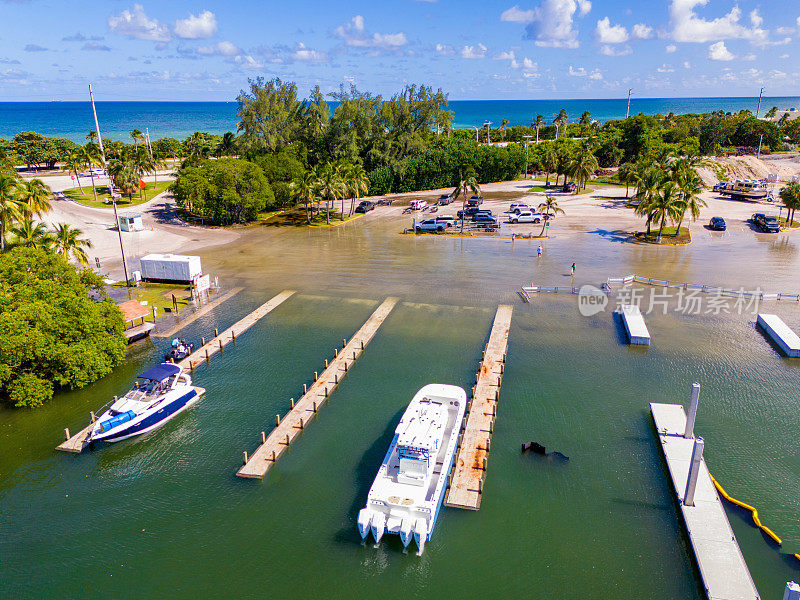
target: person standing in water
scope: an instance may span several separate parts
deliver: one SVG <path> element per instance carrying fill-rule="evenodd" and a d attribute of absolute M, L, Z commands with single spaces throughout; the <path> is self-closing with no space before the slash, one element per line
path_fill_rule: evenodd
<path fill-rule="evenodd" d="M 541 257 L 542 253 L 542 247 L 540 243 L 537 249 L 537 257 Z"/>
<path fill-rule="evenodd" d="M 571 268 L 571 274 L 574 278 L 576 267 L 576 263 L 573 262 Z"/>

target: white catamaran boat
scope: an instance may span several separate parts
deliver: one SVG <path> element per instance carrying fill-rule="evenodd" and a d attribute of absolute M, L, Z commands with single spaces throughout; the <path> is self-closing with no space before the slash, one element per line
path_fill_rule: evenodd
<path fill-rule="evenodd" d="M 150 431 L 162 425 L 181 412 L 196 403 L 202 395 L 203 390 L 192 386 L 191 378 L 183 372 L 180 366 L 170 363 L 163 363 L 140 374 L 133 388 L 123 396 L 115 401 L 109 409 L 100 416 L 91 434 L 91 441 L 115 442 Z"/>
<path fill-rule="evenodd" d="M 421 554 L 432 533 L 444 495 L 447 478 L 452 466 L 467 400 L 465 391 L 460 387 L 441 384 L 429 384 L 419 390 L 410 403 L 396 429 L 391 443 L 369 492 L 366 506 L 358 514 L 358 529 L 364 541 L 371 532 L 377 544 L 385 533 L 399 534 L 405 547 L 414 539 Z"/>

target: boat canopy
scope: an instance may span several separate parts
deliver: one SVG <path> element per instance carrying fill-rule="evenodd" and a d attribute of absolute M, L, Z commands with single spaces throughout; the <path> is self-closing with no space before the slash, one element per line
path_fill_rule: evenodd
<path fill-rule="evenodd" d="M 160 365 L 153 367 L 142 373 L 138 377 L 155 381 L 160 382 L 180 373 L 181 369 L 178 365 L 170 363 L 161 363 Z"/>

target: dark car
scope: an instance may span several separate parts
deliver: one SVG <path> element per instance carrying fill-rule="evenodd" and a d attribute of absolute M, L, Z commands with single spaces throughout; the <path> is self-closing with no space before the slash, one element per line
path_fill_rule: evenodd
<path fill-rule="evenodd" d="M 357 207 L 356 206 L 355 212 L 359 213 L 365 213 L 375 209 L 375 204 L 371 201 L 361 201 Z"/>
<path fill-rule="evenodd" d="M 474 223 L 493 225 L 497 225 L 497 219 L 493 216 L 484 212 L 480 212 L 475 214 L 472 219 Z"/>
<path fill-rule="evenodd" d="M 483 210 L 476 206 L 470 206 L 463 210 L 459 210 L 456 217 L 461 218 L 463 213 L 464 218 L 470 218 L 479 213 L 484 213 L 490 215 L 492 214 L 491 210 Z"/>
<path fill-rule="evenodd" d="M 468 205 L 471 206 L 478 206 L 483 203 L 483 198 L 479 196 L 475 195 L 468 200 Z"/>
<path fill-rule="evenodd" d="M 716 231 L 726 231 L 726 224 L 723 218 L 714 216 L 716 217 L 712 217 L 708 225 L 709 229 Z"/>
<path fill-rule="evenodd" d="M 763 213 L 754 213 L 750 221 L 761 231 L 767 233 L 776 233 L 780 231 L 780 223 L 776 217 L 772 216 L 768 216 Z"/>
<path fill-rule="evenodd" d="M 448 205 L 453 202 L 453 199 L 451 195 L 447 194 L 442 194 L 438 200 L 438 204 L 444 206 L 444 205 Z"/>

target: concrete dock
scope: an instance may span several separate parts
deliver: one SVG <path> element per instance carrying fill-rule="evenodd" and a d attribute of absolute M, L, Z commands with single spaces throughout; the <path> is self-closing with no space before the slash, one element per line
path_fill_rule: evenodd
<path fill-rule="evenodd" d="M 59 445 L 55 450 L 74 453 L 81 453 L 87 448 L 90 442 L 90 435 L 96 421 L 92 418 L 87 426 L 75 435 L 70 435 L 69 429 L 65 429 L 65 433 L 66 441 Z M 193 386 L 193 387 L 200 397 L 206 393 L 204 388 Z"/>
<path fill-rule="evenodd" d="M 640 311 L 639 307 L 635 305 L 622 305 L 619 310 L 629 341 L 630 345 L 650 345 L 650 335 Z"/>
<path fill-rule="evenodd" d="M 508 339 L 513 308 L 509 305 L 500 305 L 497 311 L 481 365 L 473 391 L 465 426 L 455 460 L 449 489 L 444 503 L 448 506 L 476 510 L 480 507 L 491 441 L 508 345 Z"/>
<path fill-rule="evenodd" d="M 233 289 L 216 299 L 200 308 L 190 316 L 180 321 L 168 330 L 161 332 L 156 332 L 152 333 L 152 337 L 161 337 L 159 338 L 171 337 L 182 329 L 196 320 L 200 318 L 240 292 L 244 288 L 238 287 Z"/>
<path fill-rule="evenodd" d="M 759 313 L 757 317 L 757 323 L 788 357 L 800 357 L 800 338 L 781 318 L 776 315 Z"/>
<path fill-rule="evenodd" d="M 750 574 L 705 463 L 704 459 L 700 459 L 693 499 L 693 506 L 686 506 L 684 500 L 695 443 L 693 438 L 684 438 L 687 419 L 682 405 L 650 403 L 650 407 L 655 426 L 694 553 L 708 600 L 759 600 L 760 597 Z"/>
<path fill-rule="evenodd" d="M 218 335 L 213 338 L 203 346 L 178 363 L 183 368 L 193 369 L 216 353 L 223 350 L 224 346 L 235 341 L 236 337 L 254 325 L 262 318 L 294 294 L 294 290 L 285 290 L 263 304 L 255 310 Z"/>
<path fill-rule="evenodd" d="M 283 417 L 276 415 L 276 426 L 268 437 L 262 431 L 261 444 L 249 458 L 245 451 L 243 458 L 244 464 L 236 474 L 241 477 L 262 479 L 268 471 L 288 448 L 292 442 L 305 428 L 348 372 L 352 365 L 364 350 L 394 307 L 398 300 L 390 297 L 383 302 L 351 339 L 344 344 L 342 349 L 336 351 L 333 359 L 321 374 L 315 374 L 315 381 Z"/>

